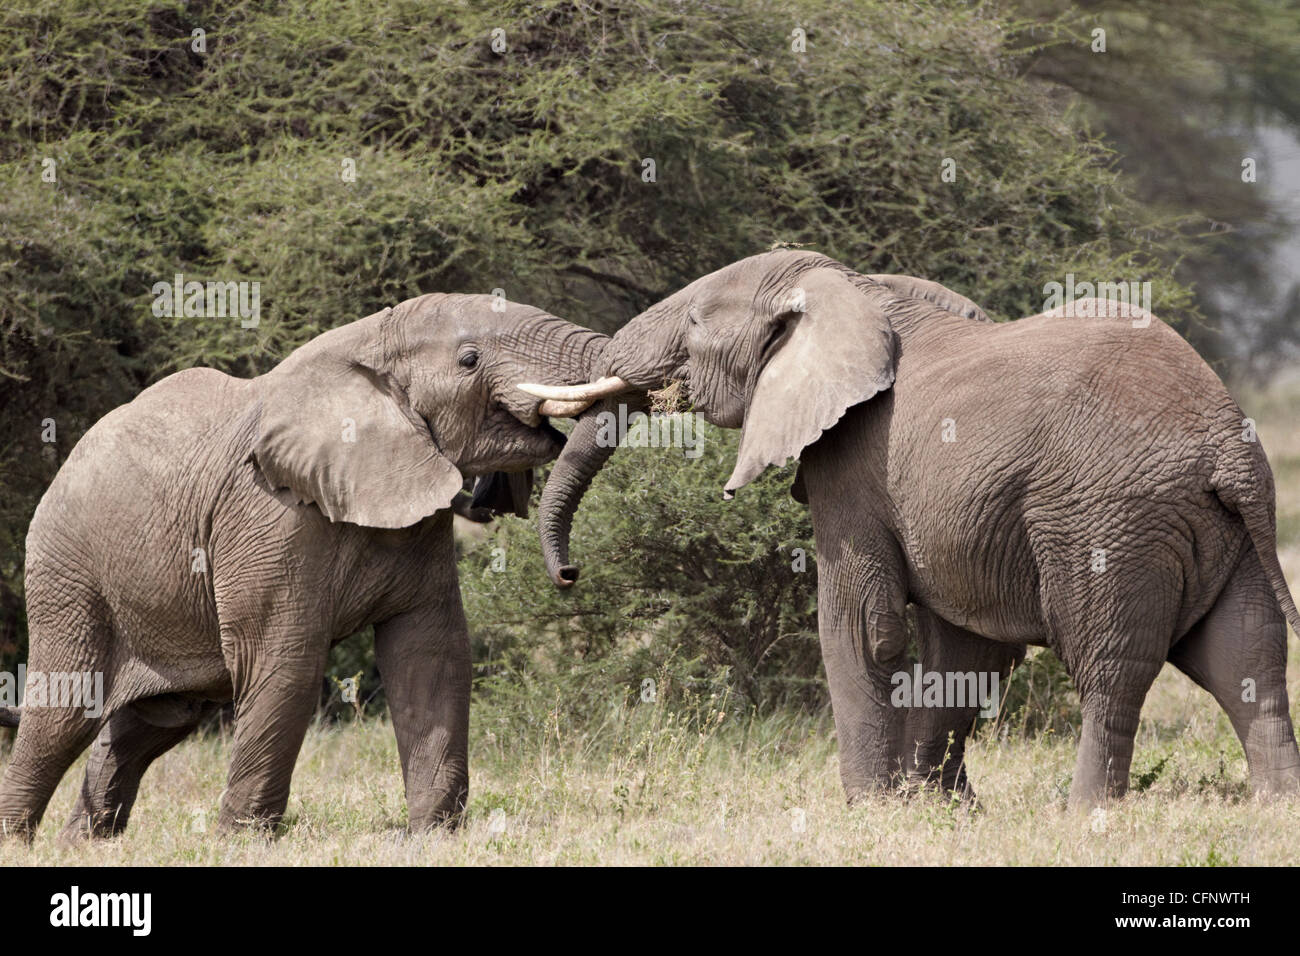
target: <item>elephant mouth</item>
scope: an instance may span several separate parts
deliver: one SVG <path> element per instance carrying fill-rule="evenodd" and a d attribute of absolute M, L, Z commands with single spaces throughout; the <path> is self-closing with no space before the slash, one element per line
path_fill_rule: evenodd
<path fill-rule="evenodd" d="M 694 400 L 687 365 L 682 365 L 667 376 L 662 387 L 647 392 L 656 410 L 666 413 L 682 412 L 690 408 Z"/>
<path fill-rule="evenodd" d="M 551 417 L 576 417 L 576 414 L 556 414 L 555 403 L 533 401 L 525 403 L 504 400 L 496 402 L 496 411 L 498 415 L 504 414 L 531 432 L 539 432 L 549 435 L 553 433 L 563 437 L 563 433 L 558 431 L 551 423 Z"/>
<path fill-rule="evenodd" d="M 558 446 L 562 448 L 567 440 L 567 436 L 553 425 L 548 418 L 543 417 L 537 429 L 549 438 Z"/>
<path fill-rule="evenodd" d="M 567 437 L 551 423 L 550 417 L 543 413 L 538 405 L 532 405 L 522 409 L 503 402 L 498 404 L 498 412 L 509 416 L 508 420 L 512 420 L 525 429 L 530 436 L 543 435 L 551 445 L 562 449 Z"/>

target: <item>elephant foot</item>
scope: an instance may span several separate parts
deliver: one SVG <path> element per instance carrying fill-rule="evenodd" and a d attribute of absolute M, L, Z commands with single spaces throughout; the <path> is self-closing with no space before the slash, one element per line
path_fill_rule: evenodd
<path fill-rule="evenodd" d="M 127 821 L 118 811 L 104 811 L 97 813 L 78 811 L 73 814 L 60 832 L 59 841 L 65 843 L 79 843 L 92 840 L 113 838 L 121 834 L 125 828 Z"/>
<path fill-rule="evenodd" d="M 846 792 L 846 804 L 850 809 L 861 806 L 880 794 L 882 791 L 878 789 L 864 788 L 859 789 Z"/>
<path fill-rule="evenodd" d="M 1079 786 L 1076 782 L 1070 787 L 1066 803 L 1067 813 L 1082 815 L 1088 815 L 1099 809 L 1104 810 L 1121 800 L 1127 795 L 1128 789 L 1126 785 L 1121 789 L 1115 786 L 1109 790 L 1105 788 Z"/>
<path fill-rule="evenodd" d="M 1251 786 L 1253 795 L 1258 799 L 1266 801 L 1293 797 L 1300 793 L 1300 765 L 1265 770 L 1251 774 Z"/>
<path fill-rule="evenodd" d="M 462 823 L 468 796 L 468 786 L 464 785 L 417 803 L 411 803 L 409 815 L 410 820 L 409 829 L 414 833 L 431 831 L 435 829 L 456 830 Z"/>
<path fill-rule="evenodd" d="M 282 834 L 286 828 L 283 822 L 283 812 L 266 812 L 233 810 L 223 805 L 219 814 L 216 826 L 217 833 L 228 836 L 243 834 L 250 834 L 262 837 L 268 841 Z"/>
<path fill-rule="evenodd" d="M 845 784 L 846 802 L 850 808 L 864 804 L 879 797 L 893 795 L 900 793 L 903 778 L 901 773 L 889 773 L 863 783 Z"/>
<path fill-rule="evenodd" d="M 26 813 L 6 815 L 0 815 L 0 840 L 20 841 L 27 844 L 31 843 L 34 838 L 36 827 L 39 822 L 39 818 L 33 819 L 31 815 Z"/>

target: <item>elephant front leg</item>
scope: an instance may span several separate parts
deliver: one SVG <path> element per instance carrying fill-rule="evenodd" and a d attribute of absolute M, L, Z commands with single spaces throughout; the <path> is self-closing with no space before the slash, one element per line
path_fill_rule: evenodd
<path fill-rule="evenodd" d="M 923 682 L 927 675 L 937 675 L 944 693 L 941 701 L 927 701 L 923 692 L 914 689 L 907 712 L 904 753 L 904 764 L 909 788 L 939 787 L 945 793 L 973 801 L 975 796 L 967 778 L 964 760 L 965 744 L 976 718 L 986 706 L 996 708 L 1000 702 L 999 690 L 1014 664 L 1024 658 L 1025 646 L 991 641 L 944 621 L 928 609 L 916 606 L 916 635 Z"/>
<path fill-rule="evenodd" d="M 903 614 L 905 605 L 900 579 L 860 552 L 824 547 L 819 541 L 819 634 L 828 681 L 839 749 L 842 780 L 850 805 L 868 793 L 891 789 L 897 784 L 902 767 L 903 711 L 890 705 L 892 678 L 905 664 L 906 632 Z"/>
<path fill-rule="evenodd" d="M 405 613 L 376 626 L 375 650 L 398 745 L 412 830 L 423 830 L 446 823 L 457 823 L 468 797 L 468 737 L 471 672 L 468 634 L 458 594 L 453 592 L 440 607 L 427 611 Z"/>

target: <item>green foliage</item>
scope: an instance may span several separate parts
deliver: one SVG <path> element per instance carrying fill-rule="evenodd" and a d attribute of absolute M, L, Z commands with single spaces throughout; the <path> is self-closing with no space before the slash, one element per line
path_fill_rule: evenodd
<path fill-rule="evenodd" d="M 103 414 L 172 370 L 203 363 L 244 376 L 264 371 L 314 334 L 420 292 L 495 290 L 606 331 L 697 276 L 781 241 L 804 243 L 865 272 L 907 272 L 947 283 L 1004 318 L 1038 310 L 1048 280 L 1151 278 L 1156 311 L 1175 321 L 1194 314 L 1189 289 L 1172 278 L 1182 237 L 1167 214 L 1132 199 L 1103 141 L 1063 107 L 1058 87 L 1026 76 L 1031 59 L 1076 42 L 1077 23 L 1018 19 L 984 4 L 817 0 L 726 0 L 714 4 L 507 2 L 482 8 L 450 0 L 296 0 L 281 4 L 164 0 L 35 0 L 0 11 L 0 407 L 0 581 L 21 596 L 22 540 L 37 500 L 78 437 Z M 628 694 L 665 666 L 681 681 L 723 680 L 752 705 L 819 702 L 811 573 L 792 573 L 790 547 L 811 548 L 806 514 L 785 495 L 790 475 L 766 479 L 726 506 L 719 493 L 730 436 L 718 436 L 695 463 L 652 450 L 618 455 L 579 516 L 575 548 L 605 557 L 568 596 L 547 590 L 530 526 L 507 520 L 492 534 L 507 547 L 509 572 L 489 577 L 481 551 L 467 555 L 463 579 L 484 677 L 560 671 L 573 656 Z M 190 279 L 261 282 L 262 320 L 253 330 L 235 320 L 155 317 L 151 287 L 180 273 Z M 5 600 L 8 642 L 22 654 L 22 621 Z M 347 648 L 335 652 L 337 677 L 365 668 Z M 57 442 L 40 441 L 45 418 L 57 422 Z M 807 52 L 792 52 L 794 29 L 806 31 Z M 193 30 L 205 30 L 206 52 L 192 50 Z M 943 159 L 955 160 L 956 181 L 942 180 Z M 504 30 L 505 52 L 492 50 L 492 30 Z M 42 180 L 50 158 L 58 180 Z"/>
<path fill-rule="evenodd" d="M 1144 769 L 1135 768 L 1131 776 L 1131 789 L 1136 792 L 1144 792 L 1150 789 L 1160 778 L 1172 758 L 1171 754 L 1166 753 Z"/>
<path fill-rule="evenodd" d="M 656 697 L 666 698 L 690 688 L 733 693 L 752 706 L 820 705 L 825 698 L 816 633 L 816 579 L 810 520 L 806 508 L 789 497 L 793 465 L 754 482 L 730 502 L 722 501 L 722 485 L 734 459 L 738 432 L 704 426 L 695 450 L 664 448 L 621 448 L 597 477 L 575 520 L 572 555 L 583 566 L 580 581 L 563 591 L 547 583 L 534 521 L 502 520 L 483 542 L 469 548 L 461 564 L 461 584 L 481 678 L 554 683 L 566 709 L 588 713 L 613 700 L 632 702 L 641 696 L 644 679 L 656 680 Z"/>
<path fill-rule="evenodd" d="M 373 627 L 368 627 L 362 631 L 335 645 L 329 655 L 320 703 L 321 714 L 331 720 L 350 720 L 364 715 L 382 712 L 387 704 L 373 652 Z M 355 696 L 355 701 L 346 701 L 344 682 L 351 678 L 355 683 L 348 696 Z"/>
<path fill-rule="evenodd" d="M 1023 662 L 1014 669 L 1007 683 L 998 717 L 985 725 L 1022 736 L 1033 736 L 1041 733 L 1072 734 L 1082 726 L 1081 707 L 1075 687 L 1059 657 L 1048 649 L 1030 649 Z"/>

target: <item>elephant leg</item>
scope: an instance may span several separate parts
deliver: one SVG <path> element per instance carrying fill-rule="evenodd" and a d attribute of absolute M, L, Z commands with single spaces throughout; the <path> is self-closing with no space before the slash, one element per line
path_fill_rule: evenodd
<path fill-rule="evenodd" d="M 468 797 L 468 738 L 471 667 L 468 632 L 454 580 L 448 599 L 435 609 L 409 612 L 383 622 L 375 629 L 375 655 L 383 681 L 401 761 L 411 830 L 422 830 L 446 823 L 456 823 Z"/>
<path fill-rule="evenodd" d="M 1183 569 L 1176 559 L 1163 560 L 1161 552 L 1125 553 L 1112 557 L 1115 565 L 1094 570 L 1089 565 L 1090 545 L 1077 543 L 1067 550 L 1077 559 L 1070 567 L 1058 564 L 1040 567 L 1040 586 L 1050 645 L 1066 665 L 1080 695 L 1083 723 L 1069 799 L 1070 809 L 1087 810 L 1126 794 L 1141 705 L 1168 655 L 1182 600 Z"/>
<path fill-rule="evenodd" d="M 1083 723 L 1074 775 L 1069 794 L 1070 809 L 1085 810 L 1104 805 L 1107 799 L 1119 799 L 1127 793 L 1131 763 L 1142 703 L 1164 662 L 1154 659 L 1119 659 L 1093 662 L 1098 669 L 1119 673 L 1111 686 L 1081 692 Z"/>
<path fill-rule="evenodd" d="M 157 708 L 148 701 L 133 703 L 117 709 L 104 724 L 92 747 L 78 801 L 62 833 L 63 838 L 115 836 L 123 831 L 127 825 L 142 776 L 152 762 L 195 730 L 203 711 L 199 702 L 170 699 L 173 719 L 165 719 L 162 726 L 158 722 Z"/>
<path fill-rule="evenodd" d="M 1070 810 L 1089 810 L 1125 795 L 1143 703 L 1168 655 L 1171 624 L 1112 623 L 1103 618 L 1075 633 L 1072 644 L 1053 643 L 1075 683 L 1083 713 L 1083 723 L 1070 791 Z M 1079 649 L 1085 634 L 1090 644 Z"/>
<path fill-rule="evenodd" d="M 222 831 L 243 827 L 270 829 L 278 825 L 287 805 L 292 771 L 308 727 L 317 706 L 328 652 L 328 642 L 294 629 L 268 623 L 257 628 L 262 640 L 223 635 L 223 646 L 234 689 L 236 717 L 231 765 L 217 825 Z"/>
<path fill-rule="evenodd" d="M 87 717 L 86 707 L 42 706 L 33 701 L 33 674 L 92 674 L 103 669 L 90 657 L 54 659 L 46 649 L 74 647 L 89 654 L 106 645 L 111 633 L 97 610 L 97 597 L 76 605 L 64 594 L 57 613 L 47 615 L 47 604 L 33 581 L 28 597 L 30 645 L 27 692 L 12 755 L 0 787 L 0 836 L 17 835 L 30 841 L 58 784 L 69 767 L 94 738 L 105 717 Z"/>
<path fill-rule="evenodd" d="M 1247 548 L 1213 607 L 1171 651 L 1168 660 L 1212 694 L 1226 712 L 1242 744 L 1248 764 L 1253 791 L 1260 794 L 1291 793 L 1300 789 L 1300 755 L 1290 717 L 1286 680 L 1287 633 L 1285 620 L 1253 548 Z"/>
<path fill-rule="evenodd" d="M 972 690 L 987 689 L 995 708 L 999 702 L 998 689 L 1014 665 L 1024 658 L 1024 645 L 1001 643 L 984 638 L 949 623 L 925 608 L 916 605 L 916 635 L 922 672 L 940 674 L 946 687 L 960 688 L 965 701 L 963 706 L 912 706 L 907 710 L 904 754 L 904 765 L 909 785 L 924 788 L 937 786 L 947 793 L 973 801 L 975 795 L 967 779 L 964 761 L 964 751 L 966 740 L 984 703 Z"/>
<path fill-rule="evenodd" d="M 846 535 L 818 541 L 818 625 L 823 659 L 828 681 L 840 757 L 840 774 L 850 804 L 865 794 L 895 787 L 901 772 L 904 711 L 891 705 L 892 676 L 906 667 L 905 592 L 895 566 L 882 564 L 882 556 L 896 555 L 896 545 L 882 540 L 874 542 Z"/>
<path fill-rule="evenodd" d="M 58 784 L 67 770 L 95 736 L 101 721 L 85 717 L 68 709 L 28 707 L 23 710 L 12 757 L 0 788 L 0 836 L 14 835 L 31 839 Z"/>

